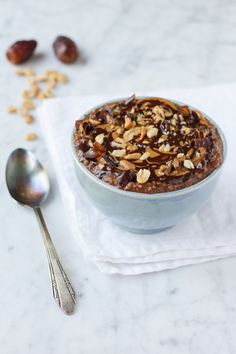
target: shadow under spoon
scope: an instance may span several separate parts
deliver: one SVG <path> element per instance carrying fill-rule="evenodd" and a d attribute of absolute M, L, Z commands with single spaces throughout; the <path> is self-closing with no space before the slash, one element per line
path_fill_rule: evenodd
<path fill-rule="evenodd" d="M 45 201 L 48 195 L 50 187 L 48 176 L 44 168 L 36 158 L 30 151 L 20 148 L 18 148 L 12 152 L 8 159 L 6 167 L 6 182 L 10 194 L 16 201 L 22 205 L 31 207 L 34 211 L 40 226 L 41 231 L 47 255 L 53 295 L 58 304 L 65 313 L 69 315 L 73 313 L 75 308 L 75 292 L 60 262 L 55 248 L 47 228 L 40 208 L 41 204 Z"/>

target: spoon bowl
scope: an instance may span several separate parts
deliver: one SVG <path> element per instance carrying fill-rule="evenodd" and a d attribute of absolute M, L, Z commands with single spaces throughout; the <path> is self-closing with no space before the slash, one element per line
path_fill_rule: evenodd
<path fill-rule="evenodd" d="M 9 157 L 6 168 L 6 182 L 10 193 L 13 198 L 19 203 L 33 207 L 41 205 L 46 199 L 48 195 L 50 187 L 49 180 L 46 172 L 42 165 L 30 151 L 20 148 L 13 151 Z"/>

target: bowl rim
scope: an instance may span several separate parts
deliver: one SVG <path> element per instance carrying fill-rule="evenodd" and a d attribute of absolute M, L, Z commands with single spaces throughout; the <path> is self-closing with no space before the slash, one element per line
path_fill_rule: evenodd
<path fill-rule="evenodd" d="M 219 134 L 223 144 L 223 159 L 221 164 L 209 175 L 200 181 L 190 186 L 175 191 L 154 193 L 148 193 L 128 191 L 119 188 L 115 186 L 109 184 L 100 179 L 91 172 L 79 161 L 74 143 L 74 138 L 75 126 L 72 131 L 71 141 L 72 151 L 74 160 L 79 168 L 91 179 L 102 187 L 110 191 L 118 194 L 125 197 L 130 197 L 136 199 L 143 199 L 147 200 L 160 199 L 167 199 L 172 198 L 190 193 L 196 191 L 205 185 L 211 182 L 221 171 L 226 159 L 227 153 L 227 145 L 225 136 L 223 132 L 216 122 L 206 114 L 201 111 L 193 106 L 178 100 L 164 98 L 164 99 L 177 104 L 183 105 L 187 105 L 191 108 L 200 111 L 216 128 Z M 129 97 L 123 97 L 106 101 L 86 111 L 78 120 L 83 119 L 87 115 L 97 109 L 105 105 L 127 99 Z M 164 97 L 146 96 L 137 96 L 138 99 L 143 99 L 147 98 L 152 99 L 162 99 Z"/>

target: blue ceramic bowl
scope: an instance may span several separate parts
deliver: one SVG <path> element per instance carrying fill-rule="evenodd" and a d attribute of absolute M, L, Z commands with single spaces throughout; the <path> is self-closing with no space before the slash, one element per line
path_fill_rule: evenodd
<path fill-rule="evenodd" d="M 186 188 L 172 192 L 168 192 L 152 194 L 139 193 L 121 190 L 104 182 L 91 173 L 78 159 L 72 137 L 72 149 L 76 173 L 79 181 L 84 190 L 92 202 L 94 206 L 111 219 L 117 225 L 131 232 L 142 233 L 154 233 L 159 232 L 180 222 L 199 210 L 209 198 L 213 192 L 223 167 L 223 163 L 207 177 L 198 183 Z M 226 140 L 221 130 L 213 120 L 204 114 L 217 128 L 223 142 L 224 155 L 223 162 L 226 156 Z M 85 113 L 87 114 L 105 104 L 104 103 Z M 184 105 L 184 103 L 171 100 L 175 103 Z M 111 101 L 121 101 L 120 99 Z"/>

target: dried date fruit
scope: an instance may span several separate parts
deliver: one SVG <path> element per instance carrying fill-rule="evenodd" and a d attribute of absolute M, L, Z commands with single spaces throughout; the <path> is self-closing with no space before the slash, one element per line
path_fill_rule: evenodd
<path fill-rule="evenodd" d="M 55 54 L 59 60 L 66 64 L 73 63 L 77 60 L 78 56 L 78 50 L 76 45 L 74 41 L 69 38 L 65 36 L 58 36 L 55 40 L 53 44 L 53 46 Z"/>
<path fill-rule="evenodd" d="M 17 65 L 23 63 L 29 59 L 32 56 L 35 49 L 38 43 L 34 40 L 22 40 L 15 42 L 12 46 L 11 45 L 7 51 L 6 55 L 9 61 L 13 64 Z"/>

